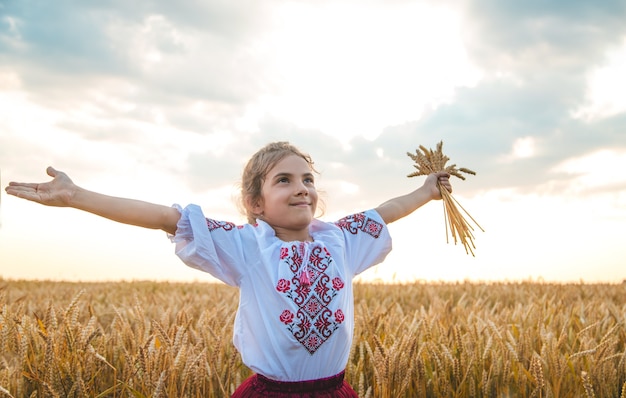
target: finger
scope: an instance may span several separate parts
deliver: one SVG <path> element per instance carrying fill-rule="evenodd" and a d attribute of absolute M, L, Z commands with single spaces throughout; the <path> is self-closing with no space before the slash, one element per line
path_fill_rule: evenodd
<path fill-rule="evenodd" d="M 39 184 L 37 183 L 33 183 L 13 182 L 9 182 L 9 184 L 7 188 L 12 187 L 16 189 L 23 188 L 33 189 L 36 190 Z"/>
<path fill-rule="evenodd" d="M 58 171 L 51 166 L 49 166 L 48 168 L 47 166 L 46 172 L 49 176 L 53 177 L 53 178 L 57 176 L 58 172 Z"/>
<path fill-rule="evenodd" d="M 8 186 L 5 190 L 7 194 L 21 198 L 31 200 L 36 195 L 35 191 L 36 190 L 32 187 L 21 185 L 16 184 Z"/>
<path fill-rule="evenodd" d="M 38 194 L 31 192 L 18 192 L 18 193 L 13 196 L 15 196 L 21 199 L 24 199 L 30 201 L 39 203 L 41 202 L 41 198 Z"/>

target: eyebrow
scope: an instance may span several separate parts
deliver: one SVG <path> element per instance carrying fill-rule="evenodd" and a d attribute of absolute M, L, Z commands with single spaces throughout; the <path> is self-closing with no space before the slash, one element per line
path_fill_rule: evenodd
<path fill-rule="evenodd" d="M 281 177 L 293 177 L 294 175 L 293 173 L 285 172 L 280 172 L 271 177 L 274 179 Z M 313 173 L 309 172 L 302 174 L 302 177 L 314 177 Z"/>

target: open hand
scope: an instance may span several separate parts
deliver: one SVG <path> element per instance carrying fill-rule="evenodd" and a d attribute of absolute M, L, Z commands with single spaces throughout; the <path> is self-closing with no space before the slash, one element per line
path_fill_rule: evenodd
<path fill-rule="evenodd" d="M 65 173 L 58 171 L 52 167 L 48 167 L 46 171 L 49 176 L 53 177 L 52 181 L 45 183 L 33 183 L 11 182 L 5 189 L 7 194 L 49 206 L 55 206 L 64 207 L 69 205 L 77 187 Z"/>

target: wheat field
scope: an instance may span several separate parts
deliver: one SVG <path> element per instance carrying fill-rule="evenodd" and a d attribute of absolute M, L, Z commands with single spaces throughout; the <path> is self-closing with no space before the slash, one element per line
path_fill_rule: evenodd
<path fill-rule="evenodd" d="M 356 323 L 354 343 L 345 376 L 361 397 L 626 397 L 626 284 L 554 284 L 524 282 L 480 284 L 432 284 L 420 283 L 400 285 L 355 284 Z M 232 325 L 238 297 L 238 290 L 219 284 L 198 283 L 182 284 L 147 282 L 85 283 L 0 280 L 0 397 L 226 397 L 250 374 L 232 345 Z"/>

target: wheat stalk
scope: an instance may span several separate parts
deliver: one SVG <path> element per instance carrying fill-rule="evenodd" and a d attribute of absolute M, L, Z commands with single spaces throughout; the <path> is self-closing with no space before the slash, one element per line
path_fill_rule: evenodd
<path fill-rule="evenodd" d="M 626 302 L 626 291 L 621 283 L 602 284 L 492 283 L 416 283 L 401 284 L 355 283 L 354 292 L 359 309 L 355 317 L 355 335 L 345 378 L 363 398 L 494 397 L 626 397 L 626 359 L 623 309 Z M 66 319 L 64 314 L 77 290 L 77 284 L 33 281 L 9 281 L 0 279 L 0 335 L 5 334 L 5 343 L 0 349 L 0 397 L 152 397 L 161 396 L 194 398 L 229 395 L 250 373 L 227 338 L 232 332 L 237 290 L 229 286 L 214 284 L 177 284 L 109 283 L 85 284 L 86 294 L 73 304 L 79 313 L 76 324 L 72 326 L 72 309 Z M 136 304 L 142 308 L 144 318 L 138 318 Z M 163 308 L 168 308 L 171 316 L 163 317 Z M 208 309 L 206 302 L 217 303 Z"/>
<path fill-rule="evenodd" d="M 463 213 L 479 228 L 484 232 L 484 230 L 476 221 L 444 187 L 438 182 L 438 186 L 442 197 L 444 208 L 444 218 L 446 229 L 446 242 L 449 242 L 449 233 L 453 237 L 455 244 L 459 241 L 465 246 L 466 253 L 474 255 L 475 246 L 473 233 L 474 229 L 464 216 Z M 414 177 L 444 171 L 465 181 L 465 177 L 460 173 L 475 175 L 475 172 L 466 168 L 457 168 L 455 164 L 445 166 L 450 159 L 442 152 L 443 140 L 437 144 L 436 150 L 428 149 L 420 145 L 414 154 L 407 151 L 407 155 L 415 162 L 414 167 L 418 170 L 408 175 L 408 177 Z M 462 213 L 459 208 L 464 212 Z"/>

